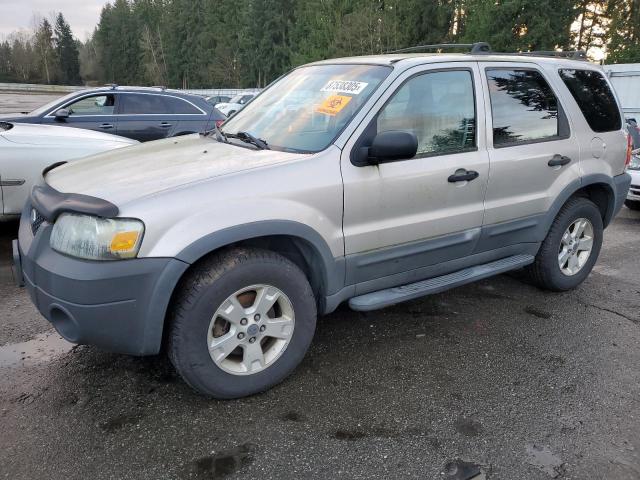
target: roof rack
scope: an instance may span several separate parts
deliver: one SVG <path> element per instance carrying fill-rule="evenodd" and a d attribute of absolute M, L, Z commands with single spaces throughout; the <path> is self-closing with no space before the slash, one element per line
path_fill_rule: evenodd
<path fill-rule="evenodd" d="M 486 42 L 476 42 L 474 43 L 463 44 L 449 43 L 435 44 L 414 46 L 387 52 L 388 53 L 404 53 L 417 52 L 425 50 L 467 49 L 469 54 L 481 54 L 504 55 L 525 56 L 552 57 L 588 61 L 586 50 L 568 51 L 540 51 L 518 52 L 513 53 L 507 52 L 496 52 L 492 51 L 491 46 Z"/>
<path fill-rule="evenodd" d="M 446 43 L 415 46 L 396 50 L 387 52 L 385 53 L 402 53 L 417 52 L 423 50 L 438 50 L 451 49 L 468 48 L 470 54 L 487 53 L 491 52 L 491 48 L 489 44 L 485 42 L 475 42 L 477 43 L 464 44 Z"/>

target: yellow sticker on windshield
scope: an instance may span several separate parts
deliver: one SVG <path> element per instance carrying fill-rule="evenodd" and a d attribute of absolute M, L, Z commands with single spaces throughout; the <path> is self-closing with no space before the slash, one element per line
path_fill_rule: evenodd
<path fill-rule="evenodd" d="M 340 112 L 351 101 L 352 97 L 340 95 L 332 95 L 325 100 L 318 108 L 317 106 L 316 112 L 334 116 Z"/>

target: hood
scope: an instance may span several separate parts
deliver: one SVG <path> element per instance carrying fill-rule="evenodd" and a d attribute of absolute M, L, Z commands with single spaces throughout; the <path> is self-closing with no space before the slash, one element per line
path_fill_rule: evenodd
<path fill-rule="evenodd" d="M 74 146 L 104 143 L 118 143 L 127 145 L 131 145 L 139 143 L 138 141 L 105 133 L 89 130 L 77 128 L 52 125 L 47 125 L 14 123 L 8 130 L 0 130 L 0 135 L 9 141 L 20 144 L 61 146 L 74 144 Z"/>
<path fill-rule="evenodd" d="M 58 167 L 47 174 L 46 182 L 58 191 L 66 193 L 79 193 L 104 199 L 121 206 L 133 200 L 187 184 L 225 175 L 295 160 L 309 155 L 267 150 L 256 150 L 219 142 L 212 138 L 204 137 L 197 134 L 145 143 L 129 148 L 107 152 L 93 156 Z"/>

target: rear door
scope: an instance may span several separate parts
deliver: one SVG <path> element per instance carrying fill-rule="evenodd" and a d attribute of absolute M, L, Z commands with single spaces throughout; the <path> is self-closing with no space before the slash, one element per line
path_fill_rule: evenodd
<path fill-rule="evenodd" d="M 165 138 L 172 135 L 176 127 L 176 119 L 171 110 L 171 106 L 163 94 L 119 92 L 118 122 L 117 131 L 119 135 L 145 142 Z"/>
<path fill-rule="evenodd" d="M 512 244 L 541 241 L 539 225 L 543 224 L 546 213 L 564 188 L 573 182 L 578 183 L 580 176 L 580 151 L 577 139 L 557 91 L 559 78 L 553 78 L 533 63 L 512 64 L 481 62 L 480 66 L 487 102 L 487 142 L 491 168 L 486 198 L 483 238 L 478 247 L 479 251 L 488 250 Z"/>
<path fill-rule="evenodd" d="M 207 121 L 210 116 L 212 120 L 218 120 L 220 115 L 214 115 L 205 111 L 198 106 L 186 99 L 179 97 L 169 96 L 165 96 L 164 99 L 168 106 L 171 112 L 171 120 L 173 123 L 173 135 L 182 135 L 192 133 L 199 133 L 207 130 Z M 210 111 L 214 107 L 209 107 Z"/>

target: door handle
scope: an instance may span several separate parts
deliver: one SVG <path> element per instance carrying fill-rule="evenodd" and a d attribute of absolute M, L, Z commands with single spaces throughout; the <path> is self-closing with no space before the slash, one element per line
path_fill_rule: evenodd
<path fill-rule="evenodd" d="M 161 122 L 160 125 L 162 128 L 168 128 L 172 126 L 172 124 L 167 122 Z"/>
<path fill-rule="evenodd" d="M 571 160 L 569 157 L 557 154 L 556 153 L 551 160 L 549 160 L 548 164 L 550 167 L 563 166 L 571 162 Z"/>
<path fill-rule="evenodd" d="M 104 129 L 110 129 L 114 128 L 113 124 L 108 123 L 104 123 L 100 125 L 99 128 Z"/>
<path fill-rule="evenodd" d="M 456 172 L 448 177 L 448 182 L 453 183 L 465 181 L 471 181 L 479 177 L 479 172 L 470 170 L 462 169 L 457 169 Z"/>

